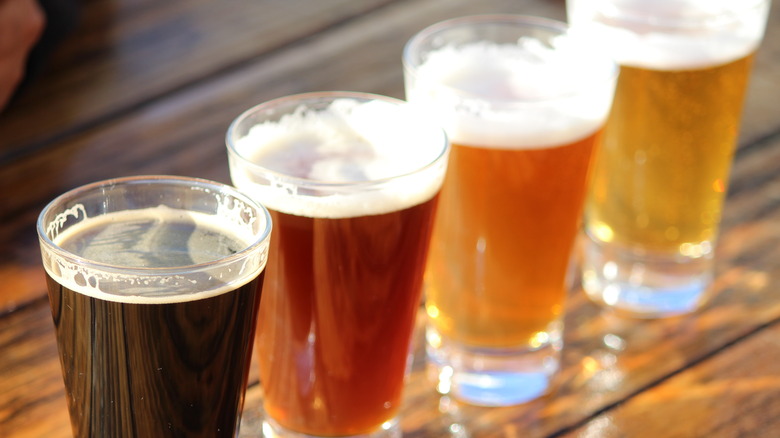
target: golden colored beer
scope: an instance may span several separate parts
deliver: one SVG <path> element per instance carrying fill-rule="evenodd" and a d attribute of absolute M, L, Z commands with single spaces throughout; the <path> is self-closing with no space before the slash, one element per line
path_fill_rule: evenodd
<path fill-rule="evenodd" d="M 614 58 L 621 66 L 612 112 L 604 132 L 603 146 L 597 157 L 591 187 L 585 209 L 585 230 L 588 237 L 583 240 L 582 287 L 594 301 L 644 318 L 683 314 L 698 308 L 710 296 L 715 244 L 752 61 L 765 29 L 770 0 L 599 0 L 567 0 L 567 11 L 572 30 Z"/>
<path fill-rule="evenodd" d="M 742 108 L 754 53 L 763 35 L 768 2 L 761 0 L 706 2 L 686 0 L 647 2 L 638 0 L 604 1 L 569 0 L 567 6 L 570 21 L 577 31 L 612 55 L 621 66 L 612 112 L 605 133 L 603 148 L 596 161 L 592 189 L 586 207 L 586 230 L 594 240 L 634 251 L 674 254 L 697 258 L 710 253 L 717 234 L 724 194 L 727 189 L 730 165 L 737 140 Z"/>
<path fill-rule="evenodd" d="M 426 277 L 426 310 L 439 333 L 461 344 L 488 347 L 512 347 L 543 344 L 550 324 L 562 315 L 566 290 L 565 279 L 574 240 L 577 233 L 591 155 L 599 136 L 597 132 L 568 144 L 542 148 L 497 149 L 453 144 L 447 176 L 442 191 Z"/>
<path fill-rule="evenodd" d="M 592 190 L 586 212 L 588 233 L 599 240 L 654 251 L 670 252 L 679 251 L 684 255 L 695 256 L 701 243 L 712 241 L 716 235 L 733 152 L 737 139 L 742 107 L 753 55 L 749 54 L 737 60 L 707 67 L 681 70 L 662 70 L 622 65 L 612 113 L 607 126 L 603 147 L 595 166 Z"/>

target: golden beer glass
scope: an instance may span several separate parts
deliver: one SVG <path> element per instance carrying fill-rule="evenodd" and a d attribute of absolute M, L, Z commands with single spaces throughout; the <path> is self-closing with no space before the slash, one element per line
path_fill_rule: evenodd
<path fill-rule="evenodd" d="M 257 344 L 261 383 L 264 391 L 264 437 L 400 437 L 398 421 L 405 378 L 409 369 L 411 339 L 420 304 L 424 268 L 438 197 L 446 169 L 449 146 L 444 130 L 417 114 L 403 101 L 365 93 L 323 92 L 281 97 L 247 110 L 233 122 L 226 136 L 232 182 L 269 208 L 276 229 L 271 244 Z"/>
<path fill-rule="evenodd" d="M 730 166 L 737 139 L 743 103 L 755 51 L 762 40 L 770 2 L 766 0 L 699 1 L 569 0 L 567 4 L 570 26 L 618 61 L 621 70 L 611 116 L 605 129 L 604 144 L 597 158 L 585 211 L 585 236 L 583 270 L 583 287 L 592 300 L 638 317 L 659 317 L 686 313 L 697 309 L 708 297 L 713 274 L 713 260 L 724 197 L 727 190 Z"/>
<path fill-rule="evenodd" d="M 407 43 L 404 53 L 407 100 L 438 119 L 453 144 L 438 211 L 425 278 L 425 303 L 429 322 L 426 333 L 429 368 L 439 391 L 473 404 L 493 406 L 518 404 L 547 393 L 558 367 L 565 299 L 567 292 L 570 257 L 578 231 L 590 163 L 611 105 L 618 66 L 594 47 L 580 44 L 563 23 L 539 18 L 507 15 L 486 15 L 460 18 L 438 23 L 418 33 Z"/>

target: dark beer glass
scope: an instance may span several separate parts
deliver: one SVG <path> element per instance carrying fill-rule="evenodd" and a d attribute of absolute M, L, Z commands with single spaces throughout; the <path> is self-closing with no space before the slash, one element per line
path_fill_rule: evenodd
<path fill-rule="evenodd" d="M 407 104 L 394 99 L 359 93 L 309 93 L 277 99 L 252 108 L 236 119 L 226 135 L 233 183 L 270 209 L 275 225 L 264 298 L 260 313 L 257 346 L 266 417 L 263 431 L 267 437 L 358 436 L 375 438 L 400 435 L 397 420 L 410 353 L 410 342 L 420 302 L 422 279 L 434 213 L 447 162 L 448 143 L 443 130 L 410 110 Z"/>
<path fill-rule="evenodd" d="M 74 437 L 237 437 L 249 368 L 271 228 L 270 216 L 264 208 L 229 186 L 204 180 L 179 177 L 151 176 L 109 180 L 79 187 L 56 198 L 41 212 L 37 225 Z"/>

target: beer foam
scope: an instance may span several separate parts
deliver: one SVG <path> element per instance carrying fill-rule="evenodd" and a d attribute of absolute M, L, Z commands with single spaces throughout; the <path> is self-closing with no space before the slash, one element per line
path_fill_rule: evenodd
<path fill-rule="evenodd" d="M 419 204 L 432 198 L 440 188 L 446 163 L 446 135 L 429 118 L 413 112 L 407 104 L 400 105 L 378 100 L 363 102 L 353 99 L 335 99 L 327 109 L 314 111 L 304 107 L 284 116 L 277 122 L 266 122 L 254 125 L 244 137 L 235 142 L 229 150 L 231 176 L 234 184 L 271 209 L 300 216 L 319 217 L 351 217 L 387 213 Z M 417 170 L 427 166 L 431 168 L 421 172 Z"/>
<path fill-rule="evenodd" d="M 239 227 L 236 222 L 226 217 L 175 209 L 163 206 L 118 212 L 87 218 L 85 210 L 78 205 L 59 215 L 51 225 L 63 224 L 69 216 L 81 221 L 59 232 L 50 225 L 47 232 L 57 249 L 43 244 L 44 266 L 48 274 L 64 287 L 95 298 L 128 303 L 151 304 L 183 302 L 207 298 L 231 291 L 254 279 L 265 266 L 266 249 L 258 254 L 221 266 L 220 262 L 250 246 L 257 238 L 251 230 L 251 226 Z"/>
<path fill-rule="evenodd" d="M 586 50 L 570 38 L 563 36 L 552 40 L 553 47 L 546 47 L 536 39 L 522 38 L 515 44 L 501 44 L 490 42 L 476 42 L 459 46 L 445 46 L 429 53 L 427 58 L 416 68 L 406 65 L 406 87 L 408 100 L 436 115 L 454 143 L 485 147 L 521 149 L 553 147 L 571 143 L 590 135 L 603 125 L 611 106 L 616 70 L 615 64 L 605 57 L 594 56 L 591 50 Z"/>
<path fill-rule="evenodd" d="M 762 39 L 770 1 L 759 0 L 618 0 L 597 2 L 590 0 L 570 0 L 568 11 L 570 24 L 579 35 L 592 41 L 595 46 L 606 48 L 619 63 L 636 67 L 664 70 L 698 69 L 724 64 L 744 57 L 756 50 Z"/>

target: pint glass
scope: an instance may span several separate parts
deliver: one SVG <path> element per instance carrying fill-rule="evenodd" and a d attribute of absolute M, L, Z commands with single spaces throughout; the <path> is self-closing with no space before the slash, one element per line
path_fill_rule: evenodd
<path fill-rule="evenodd" d="M 59 196 L 42 211 L 37 224 L 74 437 L 237 437 L 249 367 L 271 227 L 268 211 L 232 188 L 215 182 L 189 178 L 152 176 L 115 179 L 83 186 Z"/>
<path fill-rule="evenodd" d="M 270 437 L 333 436 L 401 436 L 397 421 L 415 321 L 419 309 L 423 274 L 433 219 L 446 167 L 449 145 L 443 130 L 415 113 L 402 101 L 363 93 L 325 92 L 290 96 L 264 103 L 240 115 L 229 128 L 227 142 L 231 177 L 235 185 L 269 207 L 276 229 L 271 245 L 267 280 L 261 309 L 257 345 L 261 381 L 264 391 L 265 435 Z"/>
<path fill-rule="evenodd" d="M 450 137 L 452 148 L 448 171 L 442 191 L 425 278 L 426 309 L 429 320 L 426 336 L 428 361 L 440 392 L 450 393 L 461 400 L 480 405 L 510 405 L 530 400 L 547 392 L 558 366 L 564 303 L 567 292 L 570 257 L 578 231 L 590 163 L 611 105 L 617 68 L 613 61 L 569 35 L 565 24 L 540 18 L 507 15 L 466 17 L 438 23 L 420 32 L 407 43 L 404 53 L 407 97 L 410 103 L 434 115 Z"/>
<path fill-rule="evenodd" d="M 635 316 L 654 317 L 692 312 L 706 300 L 713 273 L 713 258 L 724 195 L 727 189 L 731 161 L 737 139 L 744 96 L 754 54 L 762 38 L 770 2 L 766 0 L 655 0 L 568 0 L 570 26 L 618 61 L 621 70 L 612 113 L 606 128 L 603 148 L 597 159 L 586 208 L 583 287 L 592 299 Z"/>

